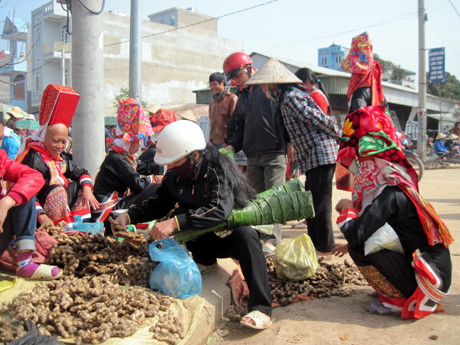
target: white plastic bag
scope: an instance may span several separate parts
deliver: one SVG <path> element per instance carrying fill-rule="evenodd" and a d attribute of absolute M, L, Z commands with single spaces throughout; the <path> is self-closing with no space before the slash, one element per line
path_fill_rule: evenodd
<path fill-rule="evenodd" d="M 386 223 L 380 228 L 371 236 L 365 241 L 364 246 L 365 255 L 377 252 L 384 249 L 388 249 L 394 251 L 404 254 L 404 251 L 402 245 L 398 236 L 392 227 L 387 223 Z"/>

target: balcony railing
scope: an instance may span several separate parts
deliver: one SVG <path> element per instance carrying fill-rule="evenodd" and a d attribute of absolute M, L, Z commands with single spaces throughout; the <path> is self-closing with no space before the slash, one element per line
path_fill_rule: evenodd
<path fill-rule="evenodd" d="M 43 51 L 44 55 L 53 53 L 54 52 L 61 52 L 63 49 L 66 53 L 70 52 L 70 44 L 68 43 L 57 41 L 52 41 L 54 42 L 45 43 L 43 47 Z"/>

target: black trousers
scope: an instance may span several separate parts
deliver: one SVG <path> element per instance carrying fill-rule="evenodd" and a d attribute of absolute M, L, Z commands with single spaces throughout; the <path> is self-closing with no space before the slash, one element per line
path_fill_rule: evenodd
<path fill-rule="evenodd" d="M 412 266 L 412 261 L 407 259 L 404 255 L 387 249 L 364 256 L 364 244 L 355 248 L 349 247 L 349 254 L 357 266 L 367 266 L 371 265 L 377 268 L 387 279 L 391 283 L 407 298 L 411 296 L 415 291 L 417 287 L 414 268 Z M 428 252 L 436 267 L 442 279 L 443 283 L 439 290 L 447 292 L 451 284 L 452 276 L 452 266 L 449 249 L 444 247 L 441 243 L 420 251 L 423 252 Z"/>
<path fill-rule="evenodd" d="M 234 230 L 232 234 L 224 238 L 220 238 L 212 232 L 202 236 L 195 240 L 186 243 L 187 247 L 192 253 L 195 262 L 204 265 L 211 265 L 215 263 L 217 258 L 232 258 L 239 261 L 250 292 L 248 304 L 248 311 L 258 310 L 263 313 L 271 316 L 272 307 L 271 306 L 272 299 L 269 285 L 266 261 L 262 250 L 262 246 L 256 230 L 248 226 L 242 226 Z"/>
<path fill-rule="evenodd" d="M 320 166 L 307 171 L 306 174 L 305 190 L 311 191 L 313 200 L 315 214 L 315 218 L 307 219 L 308 234 L 317 250 L 323 252 L 331 252 L 334 241 L 331 218 L 332 216 L 332 185 L 336 164 L 329 164 Z"/>

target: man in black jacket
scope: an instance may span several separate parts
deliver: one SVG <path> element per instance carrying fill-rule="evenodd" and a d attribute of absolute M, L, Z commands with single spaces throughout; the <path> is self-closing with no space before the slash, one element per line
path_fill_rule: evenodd
<path fill-rule="evenodd" d="M 155 162 L 160 165 L 168 165 L 169 168 L 157 190 L 156 196 L 138 205 L 132 206 L 129 211 L 119 216 L 116 221 L 124 227 L 130 223 L 144 222 L 164 218 L 177 203 L 179 207 L 175 208 L 173 218 L 156 223 L 150 233 L 154 239 L 165 239 L 176 230 L 197 230 L 209 228 L 220 224 L 227 220 L 234 206 L 245 207 L 255 195 L 255 191 L 250 187 L 245 178 L 233 162 L 214 147 L 206 147 L 206 141 L 200 127 L 190 121 L 179 121 L 166 126 L 158 138 Z M 196 240 L 187 242 L 187 249 L 192 252 L 193 258 L 203 272 L 217 267 L 217 258 L 232 258 L 239 261 L 250 292 L 248 303 L 248 313 L 240 322 L 247 327 L 259 329 L 267 328 L 271 323 L 271 296 L 266 265 L 261 244 L 255 229 L 248 226 L 241 226 L 232 231 L 213 232 L 200 236 Z"/>
<path fill-rule="evenodd" d="M 285 128 L 281 112 L 275 101 L 269 99 L 262 90 L 261 85 L 249 86 L 244 85 L 252 73 L 252 60 L 247 54 L 239 52 L 230 55 L 225 61 L 223 67 L 227 81 L 231 79 L 241 88 L 237 94 L 238 100 L 233 115 L 236 127 L 231 138 L 228 137 L 228 144 L 227 149 L 231 149 L 235 153 L 242 149 L 247 157 L 247 176 L 249 181 L 258 193 L 262 192 L 274 186 L 278 186 L 285 182 L 286 165 L 286 153 L 290 162 L 295 160 L 293 151 L 288 134 Z M 266 256 L 273 255 L 274 247 L 281 242 L 281 224 L 276 224 L 272 235 L 258 234 L 264 243 L 264 251 Z"/>

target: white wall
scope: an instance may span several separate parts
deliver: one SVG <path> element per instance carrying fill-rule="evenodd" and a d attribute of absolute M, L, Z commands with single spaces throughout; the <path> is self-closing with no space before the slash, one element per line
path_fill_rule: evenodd
<path fill-rule="evenodd" d="M 207 87 L 209 75 L 214 72 L 221 71 L 223 62 L 228 55 L 237 51 L 242 51 L 242 43 L 216 36 L 213 32 L 201 30 L 197 34 L 197 29 L 184 29 L 149 37 L 142 40 L 142 99 L 150 104 L 183 103 L 195 103 L 196 98 L 192 90 Z M 127 88 L 129 83 L 129 42 L 110 46 L 106 46 L 104 50 L 105 108 L 105 115 L 112 114 L 116 111 L 113 107 L 114 95 L 119 93 L 121 87 Z M 104 24 L 104 41 L 105 45 L 129 40 L 129 18 L 106 12 L 103 16 Z M 170 30 L 171 26 L 143 20 L 142 37 Z"/>

